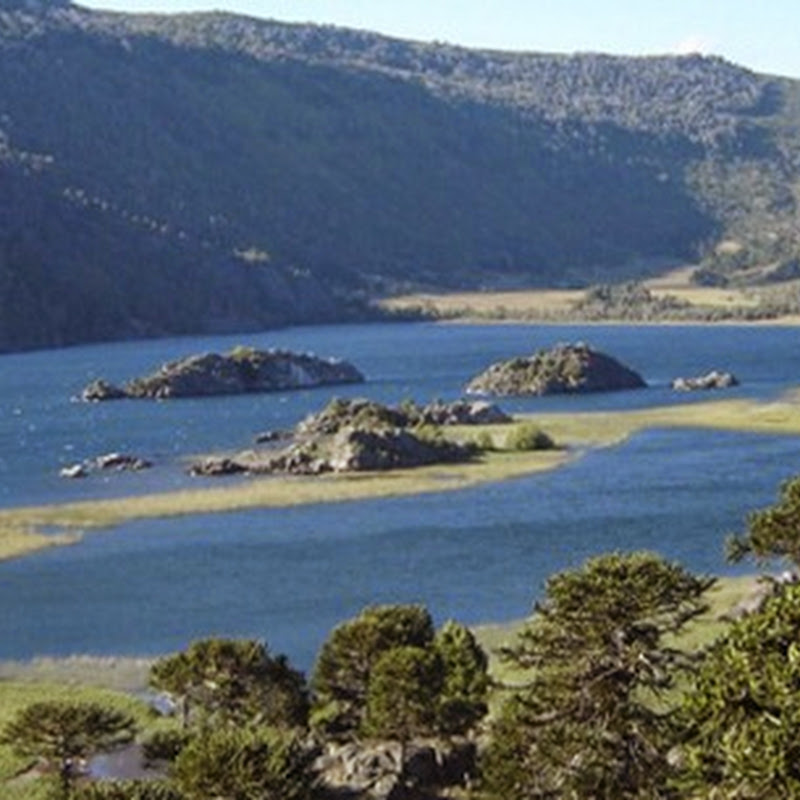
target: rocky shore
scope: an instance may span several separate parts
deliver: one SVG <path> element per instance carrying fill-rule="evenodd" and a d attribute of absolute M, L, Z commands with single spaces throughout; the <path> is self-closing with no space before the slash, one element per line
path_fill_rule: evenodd
<path fill-rule="evenodd" d="M 131 380 L 121 388 L 100 379 L 91 382 L 82 392 L 81 400 L 91 402 L 127 398 L 149 398 L 160 399 L 280 391 L 329 385 L 359 383 L 364 381 L 364 377 L 355 366 L 344 360 L 320 358 L 314 355 L 274 349 L 264 351 L 251 348 L 239 347 L 223 355 L 212 353 L 194 355 L 165 364 L 152 374 Z"/>
<path fill-rule="evenodd" d="M 527 357 L 519 357 L 496 363 L 470 381 L 466 388 L 467 393 L 493 395 L 542 395 L 612 391 L 647 387 L 644 379 L 637 373 L 610 356 L 594 350 L 584 343 L 572 344 L 561 344 L 549 349 L 542 349 Z"/>

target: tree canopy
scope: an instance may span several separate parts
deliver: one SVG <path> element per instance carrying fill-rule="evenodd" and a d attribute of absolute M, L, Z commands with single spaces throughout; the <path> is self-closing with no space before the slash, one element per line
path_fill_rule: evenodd
<path fill-rule="evenodd" d="M 486 712 L 489 684 L 487 659 L 471 632 L 457 622 L 449 621 L 436 633 L 429 612 L 419 605 L 368 607 L 355 618 L 338 626 L 323 645 L 313 677 L 316 705 L 314 717 L 318 726 L 333 734 L 354 734 L 403 739 L 426 734 L 461 735 L 476 725 Z"/>
<path fill-rule="evenodd" d="M 397 647 L 426 647 L 432 643 L 434 636 L 433 622 L 427 610 L 419 605 L 369 606 L 356 617 L 337 626 L 322 646 L 312 678 L 319 718 L 324 715 L 326 726 L 333 731 L 357 730 L 364 720 L 370 676 L 376 663 L 383 653 Z"/>
<path fill-rule="evenodd" d="M 469 629 L 457 622 L 449 620 L 436 632 L 434 647 L 442 665 L 443 679 L 437 702 L 437 727 L 440 732 L 458 734 L 469 730 L 483 718 L 488 710 L 487 701 L 490 685 L 487 656 Z"/>
<path fill-rule="evenodd" d="M 18 756 L 38 759 L 59 772 L 61 797 L 68 798 L 71 794 L 75 779 L 80 771 L 80 763 L 96 753 L 111 750 L 132 740 L 135 733 L 135 722 L 129 715 L 94 702 L 42 701 L 25 706 L 5 727 L 0 736 L 0 743 L 10 745 Z"/>
<path fill-rule="evenodd" d="M 240 729 L 220 728 L 199 734 L 182 750 L 175 762 L 171 776 L 183 800 L 208 800 L 213 797 L 228 800 L 308 800 L 314 783 L 312 764 L 314 753 L 292 735 L 261 727 Z"/>
<path fill-rule="evenodd" d="M 443 671 L 441 662 L 436 653 L 422 647 L 404 646 L 385 651 L 375 663 L 369 682 L 363 728 L 365 732 L 377 738 L 394 739 L 404 742 L 416 736 L 423 736 L 435 732 L 437 717 L 437 699 L 441 689 Z"/>
<path fill-rule="evenodd" d="M 289 727 L 306 725 L 308 710 L 308 699 L 303 675 L 292 668 L 284 655 L 271 656 L 265 644 L 251 640 L 212 639 L 195 641 L 187 650 L 159 659 L 151 668 L 150 681 L 152 686 L 173 696 L 183 703 L 186 721 L 191 715 L 237 723 L 250 722 Z"/>
<path fill-rule="evenodd" d="M 680 756 L 681 776 L 677 783 L 683 796 L 740 800 L 767 798 L 800 799 L 800 585 L 777 586 L 761 609 L 735 622 L 705 658 L 692 687 L 682 703 L 679 718 L 684 740 Z"/>
<path fill-rule="evenodd" d="M 714 580 L 696 577 L 652 554 L 637 553 L 629 555 L 612 554 L 591 559 L 580 568 L 558 574 L 548 579 L 544 601 L 536 606 L 533 618 L 504 655 L 515 667 L 532 670 L 528 685 L 514 693 L 494 725 L 491 743 L 484 760 L 485 788 L 491 798 L 543 798 L 570 797 L 615 800 L 644 796 L 657 798 L 668 769 L 666 753 L 671 739 L 670 714 L 659 711 L 654 700 L 673 685 L 676 676 L 689 665 L 686 656 L 664 644 L 664 634 L 676 632 L 689 620 L 704 610 L 703 596 Z"/>
<path fill-rule="evenodd" d="M 747 556 L 751 556 L 761 563 L 774 558 L 787 560 L 795 567 L 800 566 L 800 476 L 782 483 L 778 501 L 771 506 L 751 513 L 747 519 L 747 527 L 744 534 L 731 537 L 727 544 L 728 557 L 734 561 L 739 561 Z"/>

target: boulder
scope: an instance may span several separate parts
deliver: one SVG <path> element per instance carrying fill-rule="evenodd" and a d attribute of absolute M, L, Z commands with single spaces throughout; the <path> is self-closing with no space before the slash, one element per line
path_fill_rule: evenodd
<path fill-rule="evenodd" d="M 118 399 L 122 399 L 127 397 L 127 393 L 122 389 L 102 379 L 98 379 L 93 381 L 85 387 L 80 396 L 80 399 L 85 402 L 95 402 Z"/>
<path fill-rule="evenodd" d="M 165 364 L 151 375 L 131 380 L 121 390 L 100 379 L 87 386 L 81 396 L 85 400 L 103 400 L 124 397 L 161 399 L 278 391 L 327 385 L 363 382 L 364 377 L 353 365 L 345 361 L 320 358 L 310 354 L 300 354 L 282 350 L 261 351 L 250 348 L 237 348 L 227 354 L 210 353 L 191 356 Z"/>
<path fill-rule="evenodd" d="M 399 743 L 386 742 L 372 745 L 353 743 L 341 745 L 330 744 L 324 754 L 317 759 L 314 766 L 320 777 L 322 785 L 333 791 L 344 791 L 375 800 L 388 800 L 395 795 L 400 783 L 401 775 L 401 759 L 402 749 Z"/>
<path fill-rule="evenodd" d="M 641 376 L 612 357 L 594 350 L 584 343 L 559 345 L 552 348 L 540 350 L 528 357 L 519 357 L 506 361 L 496 363 L 470 381 L 466 388 L 468 394 L 521 395 L 540 395 L 597 392 L 643 388 L 647 385 Z"/>
<path fill-rule="evenodd" d="M 96 457 L 91 463 L 93 467 L 99 470 L 107 470 L 126 471 L 124 470 L 138 471 L 152 467 L 152 462 L 134 455 L 116 452 L 113 452 Z"/>
<path fill-rule="evenodd" d="M 739 381 L 732 373 L 716 370 L 712 370 L 702 375 L 693 377 L 680 377 L 673 380 L 671 386 L 673 390 L 680 391 L 699 391 L 717 389 L 724 389 L 739 385 Z"/>
<path fill-rule="evenodd" d="M 317 758 L 314 766 L 320 777 L 322 786 L 337 796 L 353 796 L 375 800 L 419 800 L 436 796 L 442 791 L 450 787 L 467 785 L 475 771 L 476 749 L 474 742 L 465 739 L 445 742 L 436 740 L 410 742 L 403 748 L 398 742 L 349 743 L 343 744 L 329 743 L 322 755 Z"/>
<path fill-rule="evenodd" d="M 345 428 L 335 436 L 331 445 L 328 463 L 334 472 L 373 471 L 415 467 L 439 463 L 457 462 L 469 460 L 475 453 L 472 447 L 442 440 L 425 440 L 404 429 L 367 430 L 356 428 Z"/>
<path fill-rule="evenodd" d="M 423 407 L 419 413 L 422 424 L 445 425 L 468 425 L 507 424 L 512 422 L 512 418 L 496 405 L 485 401 L 470 401 L 461 400 L 450 403 L 433 402 Z"/>
<path fill-rule="evenodd" d="M 84 463 L 75 463 L 61 468 L 59 472 L 60 477 L 72 479 L 84 478 L 88 476 L 89 471 Z"/>
<path fill-rule="evenodd" d="M 96 471 L 138 471 L 152 467 L 152 462 L 134 455 L 116 452 L 112 452 L 79 462 L 62 468 L 59 473 L 61 477 L 70 478 L 83 478 Z"/>
<path fill-rule="evenodd" d="M 190 474 L 196 476 L 221 476 L 235 474 L 240 474 L 248 471 L 248 468 L 234 458 L 224 457 L 208 457 L 191 465 L 189 469 Z"/>
<path fill-rule="evenodd" d="M 279 430 L 269 430 L 257 434 L 254 438 L 254 442 L 257 444 L 264 444 L 277 442 L 291 438 L 292 434 L 291 431 Z"/>

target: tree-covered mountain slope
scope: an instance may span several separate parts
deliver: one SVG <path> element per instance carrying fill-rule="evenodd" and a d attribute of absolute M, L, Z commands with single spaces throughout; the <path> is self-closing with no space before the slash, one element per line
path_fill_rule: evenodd
<path fill-rule="evenodd" d="M 646 264 L 703 257 L 714 271 L 783 263 L 800 253 L 796 195 L 800 170 L 800 88 L 795 81 L 761 76 L 712 57 L 621 58 L 590 54 L 570 56 L 501 53 L 403 41 L 338 28 L 283 24 L 217 13 L 167 16 L 113 14 L 39 0 L 0 0 L 0 350 L 142 335 L 256 328 L 293 322 L 344 319 L 365 313 L 362 301 L 375 293 L 406 286 L 561 285 L 628 276 Z"/>

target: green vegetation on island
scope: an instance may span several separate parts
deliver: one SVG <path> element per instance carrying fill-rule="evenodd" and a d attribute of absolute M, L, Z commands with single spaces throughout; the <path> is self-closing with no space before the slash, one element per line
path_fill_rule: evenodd
<path fill-rule="evenodd" d="M 539 350 L 532 355 L 495 363 L 469 381 L 466 388 L 467 393 L 511 396 L 528 395 L 571 394 L 645 388 L 646 384 L 641 376 L 609 355 L 595 350 L 583 343 L 557 345 L 551 348 Z"/>
<path fill-rule="evenodd" d="M 82 391 L 81 399 L 92 402 L 128 398 L 146 398 L 161 399 L 279 391 L 335 384 L 360 383 L 364 381 L 363 375 L 349 362 L 329 358 L 325 359 L 309 354 L 274 349 L 266 351 L 240 346 L 225 354 L 208 353 L 186 357 L 163 365 L 152 374 L 134 379 L 121 388 L 112 385 L 101 379 L 95 380 Z"/>

